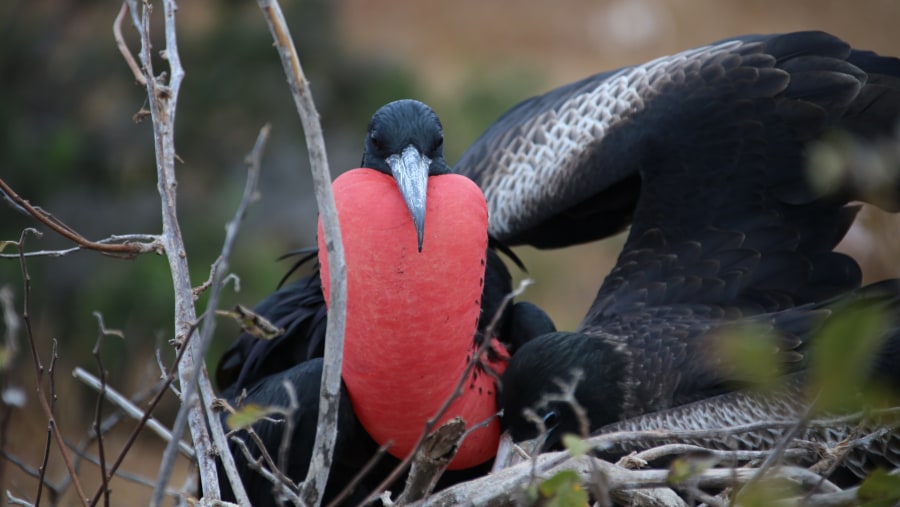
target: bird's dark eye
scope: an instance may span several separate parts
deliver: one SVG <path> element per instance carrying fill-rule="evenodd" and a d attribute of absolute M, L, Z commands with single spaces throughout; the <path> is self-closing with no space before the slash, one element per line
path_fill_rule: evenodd
<path fill-rule="evenodd" d="M 379 136 L 377 132 L 371 132 L 369 136 L 370 141 L 375 148 L 380 150 L 384 148 L 384 143 L 383 139 Z"/>
<path fill-rule="evenodd" d="M 554 411 L 549 411 L 544 415 L 543 420 L 545 427 L 547 431 L 552 431 L 557 425 L 559 421 L 559 415 Z"/>

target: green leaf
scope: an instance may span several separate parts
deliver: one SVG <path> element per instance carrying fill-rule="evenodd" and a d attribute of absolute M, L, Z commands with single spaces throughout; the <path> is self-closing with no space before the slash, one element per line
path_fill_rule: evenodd
<path fill-rule="evenodd" d="M 680 484 L 714 466 L 719 461 L 710 454 L 699 454 L 697 455 L 688 455 L 677 458 L 671 463 L 667 480 L 669 484 L 674 485 Z"/>
<path fill-rule="evenodd" d="M 540 484 L 538 488 L 538 492 L 542 500 L 541 504 L 550 507 L 584 507 L 588 502 L 588 494 L 581 485 L 577 472 L 570 470 L 565 470 L 557 473 Z"/>
<path fill-rule="evenodd" d="M 574 434 L 568 433 L 562 436 L 562 442 L 565 448 L 569 451 L 572 456 L 577 457 L 583 456 L 589 452 L 592 447 L 583 439 Z"/>
<path fill-rule="evenodd" d="M 243 429 L 248 427 L 260 420 L 273 414 L 281 412 L 276 408 L 257 405 L 258 404 L 248 403 L 227 416 L 226 420 L 226 424 L 230 430 Z"/>
<path fill-rule="evenodd" d="M 775 478 L 770 479 L 764 479 L 760 481 L 742 489 L 738 494 L 735 504 L 745 507 L 768 507 L 779 500 L 794 497 L 802 493 L 798 487 L 786 480 Z"/>
<path fill-rule="evenodd" d="M 857 497 L 865 507 L 878 507 L 895 505 L 900 499 L 900 476 L 893 475 L 882 469 L 878 469 L 868 476 L 860 486 L 857 492 Z"/>
<path fill-rule="evenodd" d="M 816 401 L 817 408 L 824 411 L 856 411 L 864 400 L 860 397 L 861 389 L 869 379 L 872 361 L 885 336 L 886 317 L 882 309 L 874 306 L 851 305 L 834 313 L 814 339 L 812 354 L 811 375 L 812 387 L 818 394 Z"/>
<path fill-rule="evenodd" d="M 757 389 L 765 392 L 773 389 L 780 384 L 779 380 L 782 373 L 781 369 L 782 363 L 776 360 L 779 346 L 777 337 L 772 333 L 771 329 L 749 323 L 742 323 L 722 331 L 718 339 L 718 356 L 722 358 L 724 367 L 728 369 L 727 375 L 731 378 L 740 380 Z"/>

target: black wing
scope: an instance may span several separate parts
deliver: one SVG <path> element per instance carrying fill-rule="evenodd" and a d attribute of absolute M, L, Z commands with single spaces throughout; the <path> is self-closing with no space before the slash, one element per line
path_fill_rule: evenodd
<path fill-rule="evenodd" d="M 464 154 L 454 169 L 474 179 L 485 191 L 490 211 L 492 235 L 508 244 L 528 243 L 542 248 L 563 246 L 598 239 L 623 230 L 633 221 L 648 228 L 658 224 L 675 233 L 678 227 L 693 228 L 710 215 L 746 213 L 752 205 L 766 205 L 761 200 L 732 202 L 728 189 L 739 191 L 742 184 L 765 181 L 781 191 L 769 197 L 790 203 L 807 202 L 811 198 L 803 171 L 803 145 L 834 125 L 864 136 L 883 135 L 893 130 L 900 106 L 900 61 L 853 49 L 837 38 L 821 32 L 803 32 L 775 36 L 749 36 L 730 39 L 635 66 L 595 75 L 520 103 L 497 120 Z M 658 200 L 658 207 L 643 206 L 640 216 L 634 215 L 639 198 Z"/>
<path fill-rule="evenodd" d="M 270 321 L 275 327 L 283 329 L 283 333 L 271 340 L 262 340 L 245 332 L 240 335 L 224 354 L 216 369 L 216 384 L 224 397 L 232 398 L 264 377 L 283 371 L 303 362 L 324 355 L 326 308 L 318 271 L 313 272 L 281 287 L 262 301 L 254 308 L 254 312 Z M 302 255 L 289 274 L 315 259 L 315 250 L 297 252 Z"/>
<path fill-rule="evenodd" d="M 635 356 L 635 364 L 657 364 L 663 367 L 644 369 L 648 382 L 669 391 L 671 401 L 729 381 L 728 370 L 710 367 L 705 360 L 724 323 L 752 315 L 791 337 L 808 337 L 815 325 L 818 304 L 860 287 L 861 273 L 854 260 L 833 250 L 853 221 L 857 208 L 844 205 L 854 192 L 846 186 L 840 194 L 821 196 L 809 185 L 804 148 L 832 127 L 848 127 L 863 135 L 889 134 L 900 115 L 900 61 L 852 51 L 844 42 L 819 32 L 726 42 L 734 49 L 694 64 L 684 79 L 695 84 L 662 109 L 646 112 L 656 131 L 646 138 L 642 160 L 636 165 L 642 184 L 630 234 L 616 266 L 604 282 L 584 323 L 585 332 L 622 336 Z M 854 58 L 867 67 L 893 74 L 868 85 L 868 69 L 853 65 Z M 680 89 L 670 81 L 660 90 Z"/>

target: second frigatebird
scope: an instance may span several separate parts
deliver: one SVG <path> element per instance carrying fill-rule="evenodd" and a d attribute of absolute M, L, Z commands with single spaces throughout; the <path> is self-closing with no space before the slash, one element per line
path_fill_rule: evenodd
<path fill-rule="evenodd" d="M 484 188 L 491 215 L 491 232 L 506 242 L 556 247 L 602 238 L 632 225 L 625 246 L 577 332 L 542 336 L 523 346 L 511 360 L 502 382 L 503 424 L 518 438 L 536 435 L 538 428 L 522 411 L 531 407 L 551 428 L 550 445 L 563 430 L 578 433 L 580 420 L 565 402 L 541 403 L 562 390 L 556 381 L 571 382 L 576 369 L 583 373 L 574 397 L 586 409 L 591 432 L 616 421 L 718 395 L 745 384 L 738 370 L 727 365 L 716 348 L 735 324 L 752 323 L 773 330 L 782 339 L 772 357 L 789 373 L 805 369 L 809 337 L 845 297 L 857 298 L 861 280 L 860 268 L 852 258 L 833 251 L 854 220 L 858 209 L 851 200 L 873 200 L 861 167 L 851 164 L 826 192 L 815 184 L 825 168 L 809 163 L 812 146 L 834 137 L 868 144 L 895 135 L 900 116 L 900 60 L 854 49 L 836 37 L 818 31 L 779 35 L 738 37 L 631 67 L 592 76 L 518 104 L 489 128 L 456 165 Z M 877 184 L 877 203 L 897 212 L 900 207 L 900 178 Z M 881 357 L 897 359 L 896 346 L 890 344 Z M 839 155 L 825 161 L 841 166 Z M 717 409 L 729 411 L 726 400 Z"/>

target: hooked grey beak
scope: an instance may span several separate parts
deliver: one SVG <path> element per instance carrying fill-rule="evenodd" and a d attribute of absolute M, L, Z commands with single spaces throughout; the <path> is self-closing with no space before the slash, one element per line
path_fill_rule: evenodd
<path fill-rule="evenodd" d="M 413 146 L 409 144 L 400 155 L 392 155 L 386 159 L 395 180 L 406 203 L 416 229 L 418 241 L 418 249 L 421 253 L 423 243 L 425 214 L 426 210 L 426 197 L 429 168 L 432 161 Z"/>

